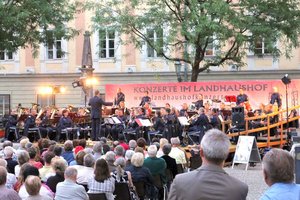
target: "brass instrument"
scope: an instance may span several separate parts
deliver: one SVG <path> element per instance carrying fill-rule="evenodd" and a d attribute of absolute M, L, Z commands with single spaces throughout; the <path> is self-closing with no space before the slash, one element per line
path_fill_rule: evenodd
<path fill-rule="evenodd" d="M 194 114 L 194 115 L 188 118 L 188 122 L 191 123 L 201 115 L 198 114 Z"/>
<path fill-rule="evenodd" d="M 54 119 L 55 114 L 58 110 L 54 105 L 51 110 L 51 114 L 50 119 Z"/>
<path fill-rule="evenodd" d="M 41 124 L 42 120 L 40 118 L 44 111 L 43 108 L 41 109 L 40 110 L 36 118 L 35 122 L 37 125 Z"/>

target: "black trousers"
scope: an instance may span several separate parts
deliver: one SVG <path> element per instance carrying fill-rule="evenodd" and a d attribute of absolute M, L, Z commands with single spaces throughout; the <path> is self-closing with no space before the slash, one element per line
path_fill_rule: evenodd
<path fill-rule="evenodd" d="M 93 118 L 92 120 L 91 127 L 92 125 L 91 129 L 92 127 L 92 133 L 91 138 L 93 141 L 97 140 L 100 132 L 100 118 Z"/>

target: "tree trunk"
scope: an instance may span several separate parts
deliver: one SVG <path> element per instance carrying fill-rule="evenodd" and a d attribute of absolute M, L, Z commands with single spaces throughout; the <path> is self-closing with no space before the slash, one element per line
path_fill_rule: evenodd
<path fill-rule="evenodd" d="M 197 82 L 199 71 L 199 65 L 198 63 L 195 67 L 195 63 L 192 67 L 192 68 L 191 82 Z"/>

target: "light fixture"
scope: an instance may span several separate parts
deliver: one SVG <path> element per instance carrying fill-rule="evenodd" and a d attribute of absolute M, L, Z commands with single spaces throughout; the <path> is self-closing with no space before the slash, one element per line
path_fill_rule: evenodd
<path fill-rule="evenodd" d="M 175 69 L 178 82 L 182 82 L 181 73 L 181 69 L 182 65 L 181 65 L 180 61 L 175 61 L 174 66 L 175 64 Z"/>
<path fill-rule="evenodd" d="M 287 85 L 291 83 L 291 80 L 288 74 L 284 74 L 286 75 L 280 80 L 286 85 Z"/>
<path fill-rule="evenodd" d="M 85 81 L 85 85 L 88 86 L 92 86 L 97 84 L 98 82 L 98 80 L 94 77 L 89 77 L 91 78 L 87 78 Z"/>

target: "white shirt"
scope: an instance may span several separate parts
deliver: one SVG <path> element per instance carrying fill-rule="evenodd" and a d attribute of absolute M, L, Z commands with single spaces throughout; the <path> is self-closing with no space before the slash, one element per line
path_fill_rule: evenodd
<path fill-rule="evenodd" d="M 7 178 L 6 185 L 5 183 L 6 188 L 11 189 L 13 189 L 13 187 L 17 181 L 16 176 L 15 175 L 11 173 L 7 173 Z"/>
<path fill-rule="evenodd" d="M 176 160 L 176 164 L 185 164 L 187 163 L 184 151 L 183 151 L 177 147 L 172 147 L 171 152 L 170 151 L 169 156 L 175 159 Z"/>
<path fill-rule="evenodd" d="M 77 182 L 78 184 L 82 184 L 87 185 L 88 183 L 89 178 L 92 177 L 93 177 L 94 173 L 94 169 L 93 168 L 80 165 L 76 165 L 72 166 L 72 167 L 76 168 L 78 172 L 77 177 Z"/>
<path fill-rule="evenodd" d="M 54 198 L 54 194 L 51 190 L 46 188 L 46 186 L 42 184 L 42 186 L 40 190 L 40 195 L 45 196 L 47 196 L 53 199 Z M 28 196 L 29 198 L 29 195 L 26 190 L 25 185 L 24 183 L 20 188 L 19 193 L 18 193 L 21 198 L 21 199 L 25 200 Z"/>

